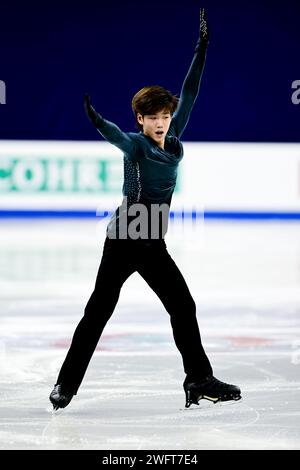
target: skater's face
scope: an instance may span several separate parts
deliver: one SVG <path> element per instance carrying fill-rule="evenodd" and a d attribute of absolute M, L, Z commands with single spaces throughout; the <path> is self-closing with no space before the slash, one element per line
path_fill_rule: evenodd
<path fill-rule="evenodd" d="M 143 133 L 148 136 L 152 138 L 157 144 L 159 146 L 163 148 L 164 144 L 165 137 L 168 131 L 171 121 L 172 117 L 170 111 L 166 110 L 162 110 L 162 111 L 152 114 L 142 116 L 141 114 L 137 113 L 137 119 L 139 123 L 143 126 Z"/>

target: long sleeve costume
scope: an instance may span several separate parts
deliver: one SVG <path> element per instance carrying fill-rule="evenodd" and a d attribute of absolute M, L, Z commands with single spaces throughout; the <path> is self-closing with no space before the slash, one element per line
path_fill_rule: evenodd
<path fill-rule="evenodd" d="M 166 204 L 170 207 L 172 197 L 176 182 L 178 165 L 183 157 L 183 147 L 180 139 L 188 122 L 193 107 L 199 92 L 200 83 L 205 63 L 207 46 L 207 42 L 199 37 L 191 64 L 183 83 L 177 108 L 172 118 L 165 140 L 164 149 L 160 148 L 152 138 L 142 133 L 124 132 L 115 124 L 107 120 L 97 113 L 96 127 L 100 134 L 109 142 L 123 151 L 124 168 L 123 199 L 122 203 L 113 214 L 107 228 L 107 233 L 118 233 L 120 217 L 132 204 L 139 203 L 148 207 L 152 204 Z M 164 233 L 159 233 L 163 237 Z"/>

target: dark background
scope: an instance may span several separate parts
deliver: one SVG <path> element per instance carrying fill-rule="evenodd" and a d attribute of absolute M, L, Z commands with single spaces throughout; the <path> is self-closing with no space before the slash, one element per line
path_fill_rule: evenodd
<path fill-rule="evenodd" d="M 125 132 L 136 131 L 131 105 L 132 96 L 145 85 L 158 84 L 179 95 L 183 80 L 191 62 L 199 28 L 199 7 L 206 6 L 210 30 L 210 44 L 199 96 L 183 137 L 184 141 L 253 141 L 300 142 L 300 105 L 294 105 L 291 100 L 293 80 L 300 80 L 300 0 L 277 0 L 185 0 L 77 1 L 18 2 L 2 0 L 0 6 L 0 79 L 6 82 L 6 105 L 0 105 L 0 139 L 52 139 L 97 140 L 101 138 L 85 116 L 83 108 L 83 97 L 85 90 L 90 93 L 94 106 L 103 116 L 119 125 Z"/>

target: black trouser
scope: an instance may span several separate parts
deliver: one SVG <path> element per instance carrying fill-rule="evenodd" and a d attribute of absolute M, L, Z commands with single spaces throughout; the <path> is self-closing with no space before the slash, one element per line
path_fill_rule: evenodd
<path fill-rule="evenodd" d="M 94 290 L 84 310 L 84 314 L 75 331 L 70 348 L 58 376 L 57 382 L 73 387 L 76 394 L 103 330 L 114 310 L 117 303 L 122 285 L 131 274 L 137 271 L 159 297 L 170 316 L 174 339 L 177 347 L 182 355 L 184 370 L 188 377 L 195 378 L 201 378 L 212 373 L 212 368 L 202 346 L 196 315 L 196 307 L 183 276 L 168 252 L 164 240 L 139 241 L 127 239 L 123 240 L 113 240 L 106 237 L 102 257 L 97 276 Z"/>

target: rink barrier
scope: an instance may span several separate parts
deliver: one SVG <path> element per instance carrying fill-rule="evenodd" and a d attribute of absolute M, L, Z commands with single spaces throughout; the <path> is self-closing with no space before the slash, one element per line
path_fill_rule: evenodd
<path fill-rule="evenodd" d="M 170 211 L 170 220 L 187 218 L 188 219 L 199 220 L 208 219 L 225 220 L 268 220 L 300 220 L 300 212 L 268 211 L 256 211 L 206 211 L 202 212 L 188 211 Z M 112 215 L 113 211 L 103 211 L 102 215 L 97 214 L 94 210 L 88 211 L 90 210 L 10 210 L 0 209 L 0 218 L 60 218 L 64 219 L 81 218 L 107 218 Z"/>

